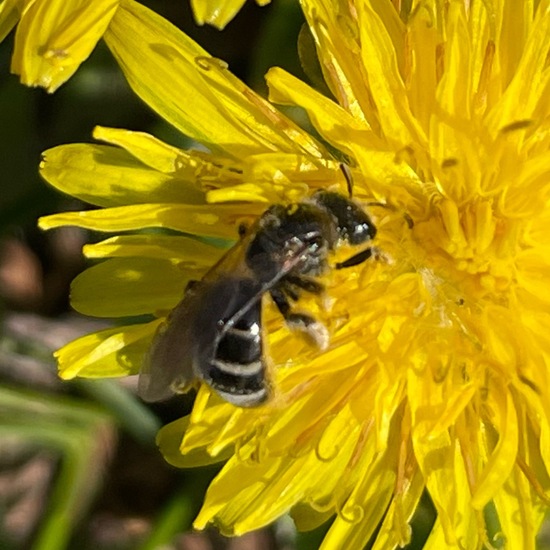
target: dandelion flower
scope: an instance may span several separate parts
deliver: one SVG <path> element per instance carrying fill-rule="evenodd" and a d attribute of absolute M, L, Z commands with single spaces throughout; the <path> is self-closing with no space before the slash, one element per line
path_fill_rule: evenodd
<path fill-rule="evenodd" d="M 98 129 L 95 136 L 113 145 L 69 145 L 46 152 L 42 175 L 58 188 L 104 208 L 85 212 L 52 215 L 41 220 L 44 229 L 69 223 L 115 233 L 155 226 L 195 235 L 234 238 L 236 222 L 257 217 L 270 203 L 298 201 L 320 187 L 346 190 L 336 157 L 346 158 L 354 179 L 354 196 L 369 206 L 379 230 L 375 242 L 381 256 L 349 270 L 332 271 L 325 280 L 332 307 L 325 311 L 311 300 L 304 305 L 322 316 L 331 332 L 330 348 L 321 354 L 288 330 L 271 304 L 265 303 L 265 325 L 276 397 L 256 410 L 235 408 L 201 385 L 191 415 L 163 428 L 157 440 L 168 461 L 183 467 L 228 460 L 210 487 L 194 527 L 201 529 L 214 522 L 225 534 L 235 535 L 259 528 L 290 512 L 299 529 L 311 529 L 333 518 L 321 548 L 361 548 L 371 539 L 375 550 L 407 545 L 411 536 L 410 521 L 425 491 L 438 513 L 425 548 L 479 548 L 506 541 L 507 548 L 531 549 L 548 504 L 550 457 L 550 306 L 546 287 L 550 278 L 549 210 L 550 134 L 550 2 L 432 0 L 407 2 L 301 0 L 331 97 L 327 97 L 277 67 L 267 74 L 271 102 L 302 106 L 324 143 L 309 136 L 233 77 L 223 65 L 161 19 L 133 2 L 124 0 L 105 37 L 135 91 L 179 130 L 205 145 L 210 152 L 180 151 L 139 133 Z M 114 328 L 79 339 L 57 352 L 62 377 L 135 374 L 159 322 L 181 297 L 186 279 L 200 277 L 222 252 L 183 235 L 118 235 L 86 249 L 88 257 L 106 259 L 75 279 L 72 304 L 83 313 L 108 317 L 153 313 L 157 318 L 148 324 Z M 496 519 L 497 527 L 485 525 L 488 509 Z"/>

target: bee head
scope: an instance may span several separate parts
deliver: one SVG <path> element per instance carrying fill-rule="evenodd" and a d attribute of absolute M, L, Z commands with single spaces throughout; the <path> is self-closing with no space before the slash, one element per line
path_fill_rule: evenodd
<path fill-rule="evenodd" d="M 314 202 L 329 213 L 334 219 L 339 238 L 346 241 L 352 245 L 359 245 L 374 238 L 376 234 L 376 227 L 370 218 L 356 203 L 340 194 L 333 192 L 321 190 L 317 192 L 313 197 Z"/>

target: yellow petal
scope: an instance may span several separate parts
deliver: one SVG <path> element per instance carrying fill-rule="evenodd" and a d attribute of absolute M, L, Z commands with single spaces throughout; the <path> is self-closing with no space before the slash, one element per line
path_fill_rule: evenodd
<path fill-rule="evenodd" d="M 359 10 L 359 29 L 361 45 L 361 58 L 366 70 L 371 93 L 377 108 L 378 117 L 381 128 L 388 141 L 398 149 L 408 145 L 413 141 L 417 143 L 425 143 L 426 137 L 410 111 L 404 82 L 400 73 L 395 50 L 390 33 L 390 29 L 384 26 L 382 18 L 369 3 L 364 2 Z M 396 12 L 388 2 L 383 9 L 380 5 L 381 14 L 387 12 Z"/>
<path fill-rule="evenodd" d="M 471 495 L 467 476 L 459 445 L 451 440 L 447 433 L 440 436 L 421 441 L 413 437 L 415 453 L 426 481 L 426 485 L 438 514 L 438 519 L 426 547 L 436 549 L 457 546 L 457 540 L 464 543 L 464 548 L 476 548 L 477 532 L 476 517 L 471 505 Z"/>
<path fill-rule="evenodd" d="M 95 126 L 93 133 L 93 137 L 98 140 L 106 142 L 110 144 L 119 146 L 127 151 L 133 156 L 144 164 L 160 172 L 169 174 L 177 171 L 180 157 L 190 153 L 169 145 L 149 134 L 143 132 L 139 132 L 122 129 Z"/>
<path fill-rule="evenodd" d="M 518 447 L 518 423 L 516 411 L 511 394 L 504 388 L 495 387 L 495 391 L 491 392 L 491 398 L 488 404 L 491 408 L 494 416 L 494 422 L 498 435 L 498 442 L 496 446 L 490 453 L 489 460 L 474 490 L 472 498 L 472 506 L 481 510 L 500 488 L 505 481 L 510 475 L 515 464 Z"/>
<path fill-rule="evenodd" d="M 310 531 L 319 527 L 331 518 L 335 514 L 335 510 L 331 508 L 320 511 L 310 505 L 302 503 L 299 503 L 293 507 L 290 514 L 295 524 L 298 531 Z"/>
<path fill-rule="evenodd" d="M 381 140 L 372 132 L 368 126 L 355 119 L 348 112 L 333 101 L 319 93 L 297 78 L 277 67 L 269 70 L 265 77 L 269 88 L 269 99 L 275 103 L 287 105 L 297 105 L 305 109 L 312 123 L 322 136 L 333 145 L 337 146 L 349 154 L 354 153 L 357 143 L 366 148 L 380 148 Z"/>
<path fill-rule="evenodd" d="M 517 121 L 531 119 L 537 106 L 542 99 L 545 103 L 545 112 L 548 113 L 548 105 L 547 96 L 542 95 L 547 88 L 548 79 L 547 62 L 550 45 L 548 38 L 550 34 L 550 5 L 544 0 L 540 5 L 532 28 L 529 33 L 521 59 L 511 81 L 499 100 L 490 111 L 487 118 L 487 126 L 494 136 L 502 128 Z"/>
<path fill-rule="evenodd" d="M 87 0 L 49 0 L 37 2 L 27 2 L 17 29 L 11 71 L 21 76 L 21 81 L 30 86 L 41 86 L 51 93 L 72 76 L 79 66 L 89 55 L 105 31 L 118 6 L 118 0 L 95 0 L 91 3 Z"/>
<path fill-rule="evenodd" d="M 336 548 L 363 548 L 366 544 L 382 520 L 389 504 L 395 487 L 396 473 L 396 455 L 397 445 L 390 445 L 387 452 L 379 454 L 368 468 L 361 467 L 360 462 L 356 466 L 363 474 L 362 478 L 358 480 L 349 497 L 340 511 L 320 546 L 320 550 L 330 550 Z"/>
<path fill-rule="evenodd" d="M 191 0 L 191 4 L 197 24 L 201 25 L 207 23 L 216 27 L 221 30 L 229 23 L 245 3 L 245 0 Z M 261 6 L 267 5 L 271 0 L 256 0 L 256 3 Z"/>
<path fill-rule="evenodd" d="M 306 418 L 308 424 L 317 422 L 330 415 L 332 410 L 337 409 L 339 403 L 343 401 L 353 388 L 356 387 L 363 375 L 362 371 L 358 370 L 355 376 L 350 372 L 347 376 L 337 376 L 339 380 L 338 385 L 335 377 L 328 376 L 320 382 L 316 392 L 312 392 L 304 399 L 297 400 L 289 405 L 272 425 L 268 433 L 269 438 L 268 449 L 274 454 L 279 454 L 288 448 L 289 442 L 294 442 L 304 430 L 303 424 L 296 422 L 296 418 Z M 331 392 L 329 388 L 334 388 Z"/>
<path fill-rule="evenodd" d="M 324 188 L 337 183 L 345 187 L 343 175 L 338 162 L 328 159 L 317 160 L 302 155 L 283 153 L 265 153 L 248 156 L 242 167 L 242 179 L 245 183 L 238 185 L 220 185 L 220 189 L 216 189 L 207 192 L 207 202 L 216 202 L 240 200 L 275 203 L 286 202 L 299 202 L 309 195 L 312 188 Z"/>
<path fill-rule="evenodd" d="M 220 205 L 194 206 L 173 204 L 145 204 L 140 205 L 81 212 L 70 212 L 46 216 L 39 219 L 39 227 L 46 230 L 66 225 L 73 225 L 93 230 L 115 232 L 142 229 L 149 227 L 160 227 L 197 235 L 235 239 L 239 222 L 244 221 L 251 221 L 265 210 L 265 205 L 253 204 Z"/>
<path fill-rule="evenodd" d="M 441 119 L 435 118 L 431 121 L 430 144 L 430 153 L 437 164 L 442 165 L 449 159 L 453 159 L 470 172 L 464 174 L 460 171 L 460 177 L 467 181 L 458 186 L 454 181 L 450 184 L 460 189 L 453 189 L 453 197 L 461 201 L 462 195 L 458 192 L 463 192 L 469 183 L 470 188 L 478 187 L 475 174 L 479 177 L 476 162 L 476 146 L 469 132 L 471 128 L 468 122 L 471 116 L 472 100 L 471 88 L 472 81 L 470 41 L 468 37 L 467 22 L 464 4 L 455 1 L 449 7 L 449 17 L 446 29 L 450 39 L 445 45 L 445 54 L 444 61 L 446 70 L 437 87 L 436 96 L 437 105 L 441 106 L 442 112 Z"/>
<path fill-rule="evenodd" d="M 210 267 L 217 262 L 224 253 L 225 249 L 213 246 L 189 237 L 154 235 L 123 235 L 110 238 L 98 243 L 85 245 L 83 249 L 84 255 L 88 258 L 112 258 L 116 257 L 151 258 L 177 261 L 179 265 L 183 265 L 187 267 L 200 266 L 204 268 Z"/>
<path fill-rule="evenodd" d="M 317 157 L 321 156 L 321 148 L 313 139 L 230 73 L 224 62 L 212 57 L 178 29 L 153 12 L 131 0 L 123 0 L 105 35 L 105 40 L 124 72 L 134 91 L 158 113 L 183 133 L 202 143 L 214 151 L 224 151 L 236 157 L 267 151 L 305 152 Z M 170 85 L 158 85 L 169 81 Z"/>
<path fill-rule="evenodd" d="M 546 291 L 548 282 L 550 275 L 550 267 L 547 256 L 547 246 L 542 246 L 533 248 L 520 252 L 517 257 L 517 271 L 518 283 L 528 292 L 538 299 L 548 303 L 550 297 Z"/>
<path fill-rule="evenodd" d="M 225 27 L 230 20 L 234 17 L 244 4 L 246 0 L 191 0 L 191 4 L 197 24 L 202 25 L 207 23 L 216 27 L 221 30 Z"/>
<path fill-rule="evenodd" d="M 210 456 L 216 456 L 228 447 L 232 448 L 237 440 L 245 434 L 250 427 L 251 416 L 250 412 L 236 407 L 230 408 L 221 400 L 215 405 L 209 405 L 201 418 L 197 419 L 197 411 L 195 407 L 189 427 L 181 441 L 180 452 L 184 454 L 205 447 Z M 202 385 L 199 390 L 196 402 L 202 398 L 209 402 L 212 392 L 206 385 Z M 217 430 L 211 430 L 209 426 L 215 426 Z"/>
<path fill-rule="evenodd" d="M 410 45 L 414 67 L 410 74 L 409 91 L 411 110 L 424 129 L 428 133 L 430 120 L 435 100 L 437 77 L 436 67 L 437 59 L 436 48 L 440 39 L 431 15 L 427 9 L 418 9 L 409 22 L 408 31 L 408 41 Z"/>
<path fill-rule="evenodd" d="M 468 25 L 464 3 L 459 2 L 453 2 L 449 6 L 446 32 L 449 38 L 445 45 L 445 73 L 437 88 L 437 100 L 446 114 L 463 117 L 468 120 L 471 116 L 472 81 L 470 41 L 468 37 Z M 456 132 L 456 127 L 451 130 Z"/>
<path fill-rule="evenodd" d="M 496 44 L 498 60 L 500 67 L 499 83 L 503 88 L 509 84 L 518 68 L 522 53 L 525 49 L 527 37 L 532 30 L 536 2 L 532 0 L 524 0 L 523 2 L 501 1 L 487 5 L 487 16 L 494 19 L 496 30 Z"/>
<path fill-rule="evenodd" d="M 44 152 L 39 172 L 45 180 L 59 190 L 92 204 L 100 206 L 116 206 L 148 202 L 202 202 L 203 193 L 196 187 L 187 182 L 176 173 L 166 174 L 147 167 L 125 151 L 115 147 L 89 144 L 72 144 L 59 146 Z"/>
<path fill-rule="evenodd" d="M 379 531 L 374 544 L 371 550 L 386 550 L 390 548 L 404 547 L 410 543 L 411 533 L 411 529 L 409 523 L 416 510 L 424 490 L 424 479 L 417 469 L 411 479 L 407 481 L 402 493 L 395 495 L 393 499 Z"/>
<path fill-rule="evenodd" d="M 334 461 L 335 469 L 329 476 L 329 486 L 338 482 L 337 472 L 342 470 L 354 447 L 354 440 L 347 439 L 348 431 L 337 434 L 337 439 L 331 442 L 342 449 L 342 453 L 337 453 L 327 459 L 322 459 L 313 451 L 291 460 L 268 455 L 258 463 L 247 457 L 253 447 L 245 446 L 226 465 L 210 486 L 203 507 L 194 523 L 195 528 L 202 529 L 215 514 L 226 533 L 239 534 L 265 525 L 292 508 L 304 495 L 308 488 L 314 485 L 313 481 L 318 478 L 320 471 L 325 468 L 327 462 Z M 237 483 L 238 479 L 248 479 L 246 484 Z"/>
<path fill-rule="evenodd" d="M 494 496 L 494 502 L 500 524 L 502 528 L 502 533 L 508 548 L 520 548 L 524 550 L 534 550 L 539 547 L 536 543 L 536 536 L 547 510 L 544 506 L 533 497 L 532 490 L 528 480 L 516 466 L 504 485 Z"/>
<path fill-rule="evenodd" d="M 183 455 L 180 449 L 182 438 L 188 427 L 189 423 L 189 415 L 164 426 L 157 434 L 156 442 L 166 461 L 173 466 L 179 468 L 187 468 L 218 463 L 229 458 L 233 452 L 233 448 L 228 448 L 226 452 L 214 457 L 210 455 L 203 449 L 195 449 Z"/>
<path fill-rule="evenodd" d="M 352 115 L 355 120 L 360 121 L 370 128 L 376 129 L 377 122 L 375 116 L 372 116 L 372 103 L 365 86 L 366 78 L 363 65 L 357 62 L 359 47 L 357 23 L 346 9 L 345 4 L 341 2 L 335 3 L 329 0 L 302 0 L 301 4 L 317 47 L 317 51 L 325 79 L 332 92 L 340 105 Z"/>
<path fill-rule="evenodd" d="M 71 286 L 71 306 L 82 314 L 100 317 L 126 317 L 172 309 L 180 301 L 191 273 L 185 271 L 173 262 L 149 258 L 114 258 L 101 263 L 86 270 L 74 279 Z M 199 279 L 203 273 L 199 271 L 195 273 Z"/>
<path fill-rule="evenodd" d="M 184 187 L 190 187 L 189 183 L 199 187 L 217 185 L 229 185 L 240 182 L 243 169 L 242 163 L 233 161 L 227 158 L 217 157 L 200 151 L 190 150 L 186 151 L 169 145 L 146 133 L 103 127 L 96 127 L 93 134 L 95 138 L 123 148 L 134 157 L 149 167 L 165 174 L 171 174 L 173 179 L 172 187 L 182 186 L 182 182 L 186 182 Z"/>
<path fill-rule="evenodd" d="M 5 38 L 16 24 L 20 17 L 21 12 L 23 9 L 23 0 L 4 0 L 0 5 L 0 43 Z"/>
<path fill-rule="evenodd" d="M 443 522 L 438 518 L 433 526 L 429 536 L 421 550 L 450 550 L 479 549 L 483 548 L 480 544 L 479 537 L 469 509 L 466 509 L 466 517 L 462 519 L 462 524 L 460 528 L 461 538 L 459 541 L 450 541 L 446 534 L 444 527 Z M 467 508 L 469 503 L 461 501 Z"/>
<path fill-rule="evenodd" d="M 364 441 L 364 434 L 361 430 L 361 426 L 350 405 L 346 405 L 334 415 L 327 415 L 326 421 L 327 425 L 322 432 L 318 441 L 314 443 L 314 449 L 316 456 L 323 465 L 323 473 L 324 483 L 308 488 L 306 500 L 319 511 L 326 509 L 335 511 L 342 496 L 349 494 L 358 476 L 358 472 L 351 470 L 349 466 L 356 459 L 357 447 L 361 445 L 371 443 L 368 439 Z M 373 433 L 371 440 L 375 438 Z"/>
<path fill-rule="evenodd" d="M 66 380 L 79 376 L 93 378 L 114 377 L 125 376 L 138 373 L 145 354 L 160 323 L 159 319 L 147 324 L 125 326 L 108 329 L 78 338 L 55 352 L 59 367 L 59 375 Z"/>
<path fill-rule="evenodd" d="M 373 195 L 382 198 L 387 193 L 387 189 L 391 189 L 391 204 L 398 207 L 407 204 L 405 211 L 414 217 L 421 216 L 425 206 L 421 197 L 427 192 L 426 187 L 412 167 L 406 162 L 401 162 L 394 152 L 375 151 L 364 148 L 356 148 L 356 159 Z"/>

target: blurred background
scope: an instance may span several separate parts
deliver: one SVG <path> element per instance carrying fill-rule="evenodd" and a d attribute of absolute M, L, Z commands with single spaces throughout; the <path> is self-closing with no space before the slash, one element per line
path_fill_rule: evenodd
<path fill-rule="evenodd" d="M 136 398 L 134 380 L 60 382 L 51 352 L 78 336 L 108 326 L 105 320 L 84 318 L 71 311 L 68 299 L 71 280 L 87 266 L 81 254 L 82 244 L 101 239 L 100 235 L 69 227 L 43 233 L 36 228 L 37 217 L 51 213 L 82 208 L 82 204 L 51 189 L 37 176 L 41 152 L 59 144 L 90 141 L 94 125 L 145 131 L 173 145 L 187 147 L 191 144 L 153 113 L 131 91 L 102 41 L 74 76 L 52 96 L 42 90 L 23 87 L 9 71 L 13 33 L 0 46 L 0 295 L 0 550 L 63 550 L 67 549 L 122 550 L 184 549 L 189 550 L 306 550 L 318 548 L 328 524 L 310 533 L 296 533 L 290 518 L 283 518 L 275 525 L 240 538 L 225 539 L 215 532 L 193 533 L 190 525 L 200 506 L 206 487 L 217 471 L 216 466 L 183 472 L 165 464 L 153 441 L 158 427 L 189 412 L 190 400 L 149 407 Z M 250 0 L 224 31 L 194 25 L 188 1 L 154 0 L 143 2 L 175 24 L 216 57 L 226 60 L 234 73 L 262 94 L 267 93 L 262 75 L 275 64 L 306 80 L 297 53 L 297 39 L 304 20 L 296 0 L 277 0 L 262 9 Z M 415 517 L 412 548 L 421 548 L 434 520 L 434 510 L 427 498 Z M 541 549 L 550 546 L 541 539 Z"/>

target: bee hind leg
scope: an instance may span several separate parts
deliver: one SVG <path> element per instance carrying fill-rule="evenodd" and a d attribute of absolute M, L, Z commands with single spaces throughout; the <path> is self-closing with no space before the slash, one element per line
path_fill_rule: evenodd
<path fill-rule="evenodd" d="M 321 350 L 327 349 L 329 342 L 329 335 L 328 330 L 324 324 L 320 322 L 310 315 L 302 313 L 293 312 L 284 291 L 280 288 L 274 288 L 270 293 L 277 307 L 283 316 L 288 326 L 293 330 L 299 330 Z"/>
<path fill-rule="evenodd" d="M 300 313 L 292 313 L 285 318 L 285 320 L 290 328 L 303 332 L 309 340 L 311 340 L 322 352 L 328 348 L 330 337 L 327 327 L 322 323 L 309 315 Z"/>
<path fill-rule="evenodd" d="M 324 289 L 324 285 L 312 279 L 305 277 L 287 275 L 278 283 L 278 290 L 283 294 L 283 298 L 289 299 L 293 301 L 298 301 L 302 290 L 314 294 L 318 295 L 322 293 Z"/>
<path fill-rule="evenodd" d="M 306 291 L 313 294 L 321 294 L 324 289 L 324 285 L 313 279 L 306 277 L 301 277 L 293 275 L 288 275 L 284 278 L 284 282 L 288 282 L 291 286 L 297 287 Z"/>

